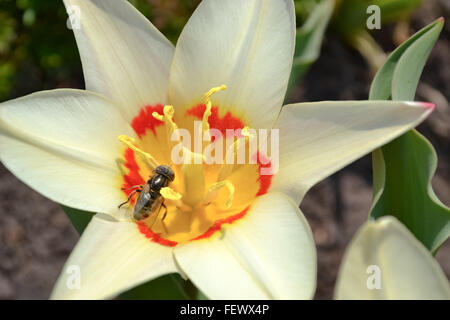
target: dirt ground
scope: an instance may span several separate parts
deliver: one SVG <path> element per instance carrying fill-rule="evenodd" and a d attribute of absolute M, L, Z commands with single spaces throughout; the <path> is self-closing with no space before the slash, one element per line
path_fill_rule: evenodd
<path fill-rule="evenodd" d="M 58 205 L 46 199 L 20 182 L 0 164 L 0 299 L 47 299 L 65 261 L 78 240 L 78 236 L 68 219 Z M 318 279 L 316 299 L 331 299 L 338 270 L 345 247 L 358 228 L 366 219 L 371 201 L 371 156 L 366 156 L 315 186 L 307 195 L 301 206 L 312 228 L 318 251 Z M 416 31 L 441 15 L 447 18 L 445 28 L 425 68 L 417 99 L 437 103 L 437 109 L 419 129 L 435 146 L 439 159 L 437 174 L 433 181 L 436 193 L 446 205 L 450 207 L 450 108 L 448 104 L 450 97 L 450 12 L 438 8 L 435 1 L 426 1 L 426 5 L 414 16 L 410 31 Z M 355 52 L 345 46 L 332 34 L 328 32 L 320 60 L 312 68 L 294 98 L 300 101 L 367 99 L 371 77 L 363 59 Z M 437 258 L 448 277 L 450 277 L 450 244 L 448 240 L 438 253 Z M 376 37 L 382 44 L 385 50 L 393 50 L 392 29 L 388 27 L 377 33 Z"/>

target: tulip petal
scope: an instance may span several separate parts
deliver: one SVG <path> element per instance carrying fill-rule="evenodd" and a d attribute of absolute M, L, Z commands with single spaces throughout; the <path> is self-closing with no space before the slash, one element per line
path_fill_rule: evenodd
<path fill-rule="evenodd" d="M 219 106 L 220 117 L 229 110 L 247 120 L 248 124 L 256 128 L 268 128 L 273 124 L 281 107 L 285 94 L 292 64 L 295 42 L 295 14 L 292 0 L 204 0 L 191 17 L 180 36 L 176 48 L 170 76 L 169 101 L 178 108 L 188 108 L 202 101 L 203 95 L 213 87 L 225 84 L 228 89 L 212 96 L 212 104 Z"/>
<path fill-rule="evenodd" d="M 50 91 L 44 91 L 0 104 L 0 159 L 9 170 L 29 186 L 52 200 L 73 208 L 95 212 L 117 212 L 117 204 L 123 201 L 124 195 L 120 188 L 121 184 L 119 167 L 116 162 L 120 154 L 120 144 L 117 138 L 119 134 L 131 134 L 132 130 L 123 118 L 117 107 L 100 95 L 81 90 L 62 89 Z"/>
<path fill-rule="evenodd" d="M 280 193 L 270 193 L 258 198 L 245 217 L 229 225 L 224 225 L 222 231 L 212 238 L 192 242 L 175 248 L 175 257 L 180 267 L 194 284 L 207 296 L 212 299 L 308 299 L 312 297 L 315 289 L 316 279 L 316 252 L 310 228 L 305 218 L 294 202 L 285 195 Z"/>
<path fill-rule="evenodd" d="M 169 70 L 174 50 L 173 46 L 146 18 L 127 1 L 121 0 L 63 0 L 72 19 L 77 19 L 77 11 L 79 15 L 80 28 L 72 23 L 83 66 L 83 70 L 86 84 L 86 89 L 100 93 L 117 103 L 128 121 L 138 114 L 139 110 L 144 106 L 167 102 Z"/>
<path fill-rule="evenodd" d="M 432 112 L 434 105 L 423 103 L 388 101 L 327 101 L 314 103 L 303 103 L 284 106 L 274 128 L 279 128 L 279 170 L 274 177 L 271 190 L 284 192 L 299 202 L 310 187 L 340 169 L 378 147 L 387 143 L 420 123 Z"/>
<path fill-rule="evenodd" d="M 137 225 L 133 222 L 125 222 L 109 221 L 107 216 L 101 215 L 96 215 L 87 227 L 74 250 L 65 265 L 52 293 L 51 299 L 101 299 L 112 298 L 131 288 L 165 274 L 177 272 L 171 248 L 152 242 L 139 232 Z M 79 287 L 77 287 L 76 275 L 80 275 Z"/>
<path fill-rule="evenodd" d="M 374 221 L 369 221 L 361 227 L 347 249 L 340 270 L 335 291 L 335 298 L 340 299 L 400 299 L 404 300 L 415 299 L 450 299 L 450 289 L 449 282 L 439 265 L 429 252 L 414 236 L 408 229 L 395 218 L 391 216 L 387 216 Z"/>

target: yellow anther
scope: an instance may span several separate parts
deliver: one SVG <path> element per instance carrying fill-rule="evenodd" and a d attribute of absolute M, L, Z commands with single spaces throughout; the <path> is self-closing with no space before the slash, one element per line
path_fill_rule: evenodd
<path fill-rule="evenodd" d="M 160 194 L 164 197 L 163 198 L 176 201 L 180 200 L 182 197 L 182 195 L 171 188 L 169 187 L 165 187 L 160 190 Z"/>
<path fill-rule="evenodd" d="M 155 168 L 159 166 L 159 164 L 150 154 L 143 151 L 134 145 L 136 140 L 126 135 L 120 135 L 118 138 L 121 143 L 122 143 L 135 152 L 135 155 L 139 157 L 150 170 L 154 170 Z"/>
<path fill-rule="evenodd" d="M 212 105 L 211 96 L 216 93 L 220 91 L 226 90 L 226 85 L 222 85 L 222 86 L 212 88 L 205 94 L 204 99 L 204 100 L 206 107 L 202 120 L 202 133 L 207 134 L 210 140 L 209 132 L 209 128 L 210 129 L 208 120 L 211 114 Z"/>
<path fill-rule="evenodd" d="M 247 125 L 241 131 L 241 133 L 243 137 L 241 139 L 237 139 L 240 141 L 237 147 L 238 149 L 245 145 L 245 144 L 247 141 L 250 145 L 250 147 L 253 145 L 252 143 L 257 136 L 254 131 L 252 133 Z M 257 150 L 253 150 L 250 148 L 250 152 L 253 151 L 257 152 L 255 151 Z"/>
<path fill-rule="evenodd" d="M 246 137 L 249 137 L 253 135 L 249 132 L 249 128 L 250 127 L 246 126 L 241 130 L 242 135 Z"/>
<path fill-rule="evenodd" d="M 246 138 L 252 138 L 254 135 L 250 133 L 249 128 L 248 126 L 247 126 L 240 130 L 243 137 L 238 138 L 234 141 L 232 145 L 228 147 L 227 151 L 227 155 L 229 153 L 234 153 L 234 150 L 238 151 L 241 147 L 245 146 Z"/>
<path fill-rule="evenodd" d="M 214 87 L 208 91 L 205 95 L 205 102 L 207 102 L 210 97 L 214 94 L 220 91 L 226 90 L 226 85 L 220 85 L 222 86 Z"/>
<path fill-rule="evenodd" d="M 172 105 L 165 105 L 163 109 L 163 111 L 164 115 L 160 115 L 159 113 L 155 112 L 152 113 L 152 115 L 155 119 L 166 122 L 166 124 L 168 124 L 174 129 L 178 128 L 177 127 L 177 125 L 173 122 L 173 118 L 175 111 Z"/>
<path fill-rule="evenodd" d="M 160 115 L 159 113 L 155 112 L 153 112 L 152 115 L 154 118 L 160 121 L 164 121 L 164 117 L 165 119 L 164 115 Z"/>
<path fill-rule="evenodd" d="M 173 118 L 175 111 L 172 105 L 166 105 L 163 110 L 165 116 L 166 122 L 166 123 L 170 128 L 170 132 L 172 133 L 178 129 L 178 128 L 174 121 L 173 122 Z"/>
<path fill-rule="evenodd" d="M 174 143 L 175 140 L 175 142 L 179 142 L 179 138 L 180 139 L 178 134 L 176 135 L 176 139 L 172 140 L 171 139 L 173 133 L 177 131 L 178 127 L 173 120 L 173 118 L 175 111 L 172 105 L 165 105 L 163 109 L 163 111 L 164 115 L 160 115 L 159 113 L 155 112 L 152 113 L 152 116 L 156 119 L 165 122 L 167 133 L 168 141 L 169 145 Z"/>
<path fill-rule="evenodd" d="M 246 146 L 246 141 L 252 141 L 256 136 L 255 134 L 250 132 L 250 128 L 246 125 L 241 131 L 242 137 L 236 139 L 232 144 L 227 147 L 225 154 L 225 163 L 226 165 L 222 165 L 219 171 L 219 179 L 223 180 L 227 178 L 232 172 L 234 166 L 231 164 L 234 164 L 234 157 L 239 155 L 242 148 Z"/>
<path fill-rule="evenodd" d="M 163 109 L 163 112 L 165 116 L 171 120 L 172 120 L 175 112 L 174 107 L 171 105 L 165 105 Z"/>
<path fill-rule="evenodd" d="M 188 212 L 192 210 L 192 208 L 184 203 L 181 199 L 182 199 L 182 195 L 171 188 L 169 187 L 165 187 L 160 190 L 160 192 L 161 196 L 165 199 L 170 201 L 172 205 L 174 205 L 180 210 L 184 212 Z"/>
<path fill-rule="evenodd" d="M 212 104 L 210 100 L 206 105 L 206 107 L 205 111 L 203 115 L 202 122 L 202 133 L 206 133 L 208 132 L 210 128 L 208 120 L 210 115 L 211 115 Z"/>
<path fill-rule="evenodd" d="M 248 138 L 252 136 L 251 135 L 248 127 L 244 127 L 241 131 L 241 133 L 243 136 L 244 137 L 237 138 L 233 143 L 233 144 L 228 147 L 226 151 L 226 157 L 228 157 L 231 155 L 237 154 L 242 147 L 245 147 L 246 140 L 247 136 Z M 236 154 L 235 152 L 236 150 Z"/>
<path fill-rule="evenodd" d="M 235 191 L 235 187 L 234 186 L 230 181 L 226 180 L 223 180 L 218 182 L 214 183 L 209 187 L 207 196 L 206 197 L 205 202 L 208 203 L 212 201 L 217 195 L 220 190 L 224 187 L 228 188 L 229 193 L 228 200 L 227 198 L 226 205 L 226 209 L 228 209 L 231 207 L 233 200 Z"/>

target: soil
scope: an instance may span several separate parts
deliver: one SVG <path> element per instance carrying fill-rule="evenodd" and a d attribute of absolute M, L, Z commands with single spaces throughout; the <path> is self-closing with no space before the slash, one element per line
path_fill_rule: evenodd
<path fill-rule="evenodd" d="M 59 205 L 43 197 L 19 181 L 0 164 L 0 299 L 47 299 L 65 261 L 78 240 L 78 235 Z M 346 246 L 360 225 L 366 221 L 372 196 L 371 181 L 371 156 L 366 156 L 316 185 L 306 196 L 301 206 L 312 228 L 318 251 L 318 278 L 316 299 L 331 299 L 338 269 Z M 432 143 L 437 150 L 439 161 L 436 175 L 433 180 L 433 185 L 438 196 L 446 205 L 450 207 L 450 108 L 448 102 L 450 98 L 450 24 L 447 22 L 424 70 L 416 100 L 431 101 L 437 105 L 436 110 L 427 121 L 418 128 Z M 372 76 L 362 57 L 356 52 L 342 44 L 332 33 L 328 32 L 323 47 L 321 56 L 312 68 L 293 97 L 293 101 L 345 100 L 367 99 Z M 437 1 L 429 1 L 414 15 L 410 28 L 411 34 L 441 15 L 450 20 L 449 8 Z M 387 27 L 374 35 L 386 51 L 392 50 L 395 46 L 392 40 L 393 28 Z M 437 258 L 446 274 L 450 278 L 450 244 L 448 240 L 437 254 Z M 79 82 L 75 87 L 82 87 Z"/>

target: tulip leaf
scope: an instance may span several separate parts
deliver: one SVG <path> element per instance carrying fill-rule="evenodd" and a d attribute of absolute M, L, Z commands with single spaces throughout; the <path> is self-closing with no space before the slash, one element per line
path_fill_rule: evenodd
<path fill-rule="evenodd" d="M 373 13 L 368 12 L 367 10 L 369 6 L 376 6 L 380 8 L 380 21 L 382 26 L 392 22 L 396 22 L 408 18 L 415 9 L 420 6 L 423 0 L 373 0 L 369 1 L 365 0 L 337 0 L 336 10 L 331 23 L 331 28 L 346 40 L 351 42 L 355 34 L 367 29 L 366 22 Z"/>
<path fill-rule="evenodd" d="M 434 193 L 431 184 L 431 180 L 435 172 L 437 164 L 437 158 L 435 150 L 428 140 L 415 130 L 412 130 L 379 149 L 373 152 L 374 198 L 370 214 L 370 218 L 377 218 L 388 215 L 393 215 L 403 223 L 432 253 L 436 253 L 439 247 L 450 235 L 450 210 L 441 203 Z M 415 34 L 392 53 L 374 78 L 370 93 L 370 100 L 390 99 L 395 100 L 413 100 L 421 73 L 429 54 L 443 27 L 443 19 L 438 19 Z"/>
<path fill-rule="evenodd" d="M 182 284 L 183 280 L 179 275 L 175 274 L 169 274 L 143 284 L 123 293 L 119 297 L 119 299 L 124 300 L 187 300 L 188 298 L 182 287 L 181 282 Z"/>
<path fill-rule="evenodd" d="M 198 290 L 196 300 L 209 300 L 208 298 L 202 291 Z"/>
<path fill-rule="evenodd" d="M 79 210 L 77 209 L 71 208 L 61 205 L 61 206 L 63 210 L 66 214 L 74 227 L 80 235 L 81 235 L 91 220 L 95 213 L 88 212 Z"/>
<path fill-rule="evenodd" d="M 314 61 L 316 61 L 319 56 L 323 37 L 334 7 L 334 0 L 330 0 L 328 1 L 323 1 L 315 6 L 313 10 L 303 25 L 297 29 L 296 36 L 296 43 L 293 64 L 290 76 L 288 88 L 288 96 L 296 82 L 300 80 L 305 74 Z"/>

